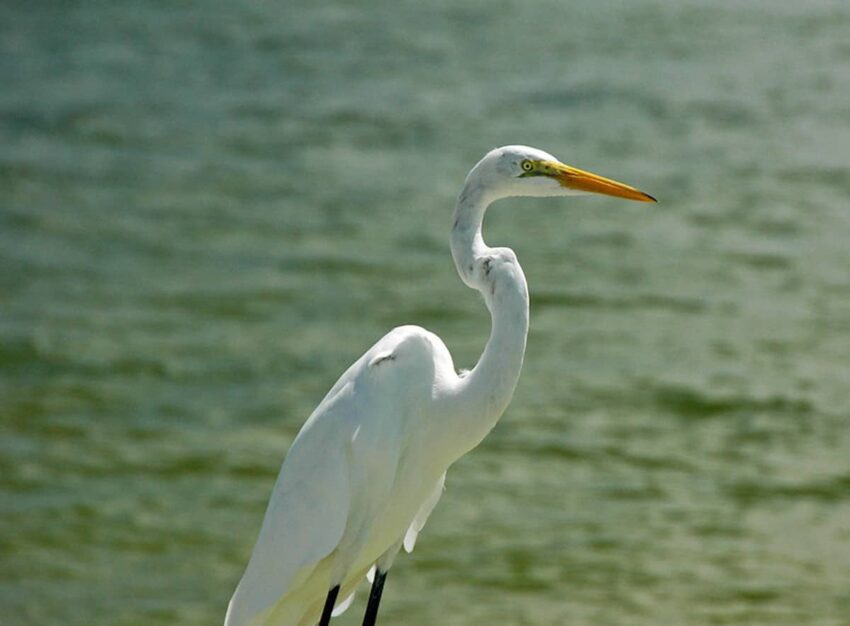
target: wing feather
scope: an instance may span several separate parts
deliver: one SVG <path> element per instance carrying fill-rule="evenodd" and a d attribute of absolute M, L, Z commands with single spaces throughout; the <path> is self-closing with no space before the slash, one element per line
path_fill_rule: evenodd
<path fill-rule="evenodd" d="M 287 454 L 274 487 L 259 535 L 246 570 L 231 600 L 225 625 L 244 624 L 273 606 L 289 587 L 293 579 L 302 568 L 315 564 L 333 551 L 344 533 L 349 507 L 348 471 L 345 453 L 347 446 L 340 440 L 345 438 L 344 408 L 351 393 L 350 385 L 343 385 L 333 397 L 326 398 L 302 429 Z"/>
<path fill-rule="evenodd" d="M 405 551 L 409 553 L 413 551 L 419 534 L 424 527 L 429 517 L 439 500 L 444 489 L 446 475 L 444 472 L 428 497 L 423 503 L 405 535 L 403 546 Z"/>

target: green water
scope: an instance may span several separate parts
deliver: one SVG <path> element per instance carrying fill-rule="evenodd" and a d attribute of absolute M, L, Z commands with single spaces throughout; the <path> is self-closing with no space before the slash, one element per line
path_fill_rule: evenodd
<path fill-rule="evenodd" d="M 662 200 L 656 207 L 600 198 L 505 201 L 488 215 L 487 240 L 516 249 L 530 283 L 533 313 L 525 369 L 512 406 L 485 443 L 451 470 L 446 492 L 412 555 L 400 558 L 387 581 L 382 625 L 706 625 L 824 626 L 850 624 L 850 10 L 845 1 L 399 2 L 7 2 L 0 9 L 0 621 L 4 626 L 217 624 L 247 561 L 280 460 L 303 420 L 347 365 L 395 324 L 420 323 L 441 335 L 462 367 L 474 364 L 490 329 L 484 305 L 455 276 L 447 245 L 452 202 L 468 169 L 488 148 L 505 143 L 535 144 L 568 162 L 639 186 Z M 359 625 L 364 595 L 336 625 Z"/>

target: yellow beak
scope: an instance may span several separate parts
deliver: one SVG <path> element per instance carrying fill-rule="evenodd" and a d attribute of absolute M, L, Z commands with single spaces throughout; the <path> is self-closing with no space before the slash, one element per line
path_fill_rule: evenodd
<path fill-rule="evenodd" d="M 563 187 L 576 190 L 614 196 L 642 202 L 658 202 L 655 198 L 631 186 L 585 171 L 558 162 L 544 161 L 538 164 L 543 173 L 556 179 Z"/>

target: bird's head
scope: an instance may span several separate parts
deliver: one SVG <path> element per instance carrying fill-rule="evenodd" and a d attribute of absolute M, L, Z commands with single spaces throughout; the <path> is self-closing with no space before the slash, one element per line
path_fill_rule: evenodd
<path fill-rule="evenodd" d="M 544 197 L 595 193 L 619 197 L 644 202 L 656 202 L 655 198 L 630 186 L 562 163 L 552 155 L 532 147 L 513 145 L 491 150 L 470 172 L 467 182 L 476 183 L 494 197 L 523 196 Z"/>

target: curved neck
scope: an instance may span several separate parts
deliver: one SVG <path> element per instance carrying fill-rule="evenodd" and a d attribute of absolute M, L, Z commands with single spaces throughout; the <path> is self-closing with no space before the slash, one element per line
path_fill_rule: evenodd
<path fill-rule="evenodd" d="M 468 180 L 458 199 L 454 215 L 454 223 L 451 236 L 451 249 L 458 273 L 466 285 L 482 293 L 491 315 L 492 329 L 485 350 L 473 370 L 459 380 L 452 396 L 455 441 L 453 447 L 459 456 L 476 446 L 495 425 L 510 402 L 520 374 L 525 350 L 528 327 L 528 293 L 525 278 L 513 252 L 504 248 L 488 248 L 482 237 L 482 224 L 485 212 L 490 203 L 498 198 L 484 190 L 472 180 Z"/>
<path fill-rule="evenodd" d="M 456 204 L 451 235 L 451 251 L 456 268 L 460 277 L 467 286 L 482 291 L 475 277 L 475 266 L 486 254 L 490 250 L 483 240 L 482 233 L 483 218 L 488 207 L 495 199 L 485 192 L 482 187 L 468 181 L 459 196 Z"/>

